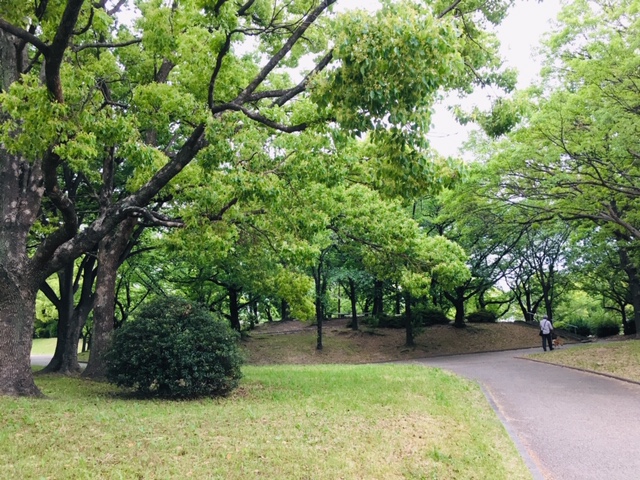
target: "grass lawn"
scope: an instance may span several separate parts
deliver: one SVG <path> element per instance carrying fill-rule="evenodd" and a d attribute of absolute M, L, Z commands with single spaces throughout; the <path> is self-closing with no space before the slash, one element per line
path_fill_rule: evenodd
<path fill-rule="evenodd" d="M 45 339 L 33 339 L 31 354 L 34 355 L 53 355 L 55 351 L 57 339 L 55 338 L 49 338 Z M 78 357 L 79 361 L 83 362 L 87 362 L 89 357 L 89 352 L 81 352 L 81 348 L 82 344 L 80 340 L 78 347 Z"/>
<path fill-rule="evenodd" d="M 531 477 L 507 435 L 476 385 L 436 369 L 396 364 L 347 366 L 333 365 L 246 367 L 241 387 L 228 398 L 178 402 L 122 398 L 109 385 L 55 376 L 37 376 L 37 382 L 49 400 L 0 397 L 0 462 L 2 479 L 78 478 L 124 479 L 134 478 L 155 479 L 182 478 L 213 479 L 527 479 Z"/>
<path fill-rule="evenodd" d="M 57 340 L 56 338 L 39 338 L 37 339 L 33 339 L 31 354 L 34 355 L 52 355 L 55 351 L 56 344 Z"/>
<path fill-rule="evenodd" d="M 605 342 L 565 349 L 557 349 L 552 352 L 530 355 L 530 357 L 551 363 L 579 368 L 612 375 L 640 382 L 640 340 L 632 340 Z"/>

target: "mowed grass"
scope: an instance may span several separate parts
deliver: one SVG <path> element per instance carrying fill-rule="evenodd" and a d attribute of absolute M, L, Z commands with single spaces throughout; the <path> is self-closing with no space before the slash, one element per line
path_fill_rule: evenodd
<path fill-rule="evenodd" d="M 32 344 L 31 355 L 53 355 L 55 351 L 57 340 L 56 338 L 40 338 L 38 339 L 33 339 Z M 81 342 L 79 342 L 78 347 L 78 353 L 82 352 L 81 351 Z M 88 359 L 88 352 L 85 352 L 85 355 Z"/>
<path fill-rule="evenodd" d="M 176 479 L 180 478 L 219 479 L 523 479 L 531 477 L 499 421 L 476 385 L 437 369 L 397 364 L 347 366 L 333 365 L 246 367 L 241 387 L 228 398 L 176 402 L 132 399 L 115 394 L 111 385 L 55 376 L 37 376 L 37 383 L 49 399 L 0 398 L 0 462 L 2 479 L 131 479 Z"/>
<path fill-rule="evenodd" d="M 565 349 L 557 349 L 552 352 L 530 355 L 531 358 L 542 360 L 550 363 L 578 368 L 611 375 L 635 381 L 640 382 L 640 341 L 636 339 L 607 343 L 599 343 Z"/>
<path fill-rule="evenodd" d="M 57 340 L 56 338 L 44 338 L 40 339 L 33 339 L 32 346 L 31 355 L 52 355 L 55 351 Z"/>

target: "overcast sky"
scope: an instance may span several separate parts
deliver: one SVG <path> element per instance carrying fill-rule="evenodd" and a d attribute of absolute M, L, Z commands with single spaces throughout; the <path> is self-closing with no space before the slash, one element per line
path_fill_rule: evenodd
<path fill-rule="evenodd" d="M 549 30 L 552 22 L 556 18 L 561 6 L 561 0 L 544 0 L 540 3 L 536 0 L 517 0 L 516 4 L 510 11 L 507 17 L 497 30 L 501 43 L 501 54 L 507 64 L 518 69 L 518 88 L 527 87 L 537 76 L 541 65 L 534 56 L 534 52 L 543 34 Z M 445 107 L 439 107 L 436 112 L 429 138 L 433 146 L 443 155 L 456 155 L 462 143 L 467 137 L 469 128 L 465 128 L 456 123 Z M 338 10 L 353 8 L 375 9 L 380 4 L 375 0 L 338 0 Z M 477 92 L 465 105 L 478 104 L 488 107 L 487 92 Z"/>

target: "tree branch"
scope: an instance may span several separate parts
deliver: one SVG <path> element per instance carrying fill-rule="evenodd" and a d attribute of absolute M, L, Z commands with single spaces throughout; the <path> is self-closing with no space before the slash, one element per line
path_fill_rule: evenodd
<path fill-rule="evenodd" d="M 282 95 L 279 99 L 274 102 L 275 105 L 281 106 L 283 105 L 295 96 L 303 92 L 306 88 L 309 80 L 313 75 L 318 73 L 322 71 L 331 61 L 333 57 L 333 50 L 330 50 L 313 69 L 298 85 Z"/>
<path fill-rule="evenodd" d="M 304 130 L 308 127 L 308 123 L 302 123 L 297 125 L 289 126 L 276 122 L 256 112 L 252 112 L 243 106 L 235 106 L 231 104 L 229 109 L 241 111 L 244 115 L 253 120 L 264 125 L 269 127 L 286 133 L 290 133 L 299 132 Z"/>
<path fill-rule="evenodd" d="M 89 48 L 115 48 L 124 47 L 132 45 L 141 43 L 142 39 L 134 39 L 119 43 L 99 43 L 85 44 L 77 46 L 72 47 L 72 51 L 76 53 Z"/>
<path fill-rule="evenodd" d="M 0 29 L 1 29 L 35 46 L 40 52 L 46 56 L 48 54 L 50 47 L 39 39 L 38 37 L 23 29 L 15 26 L 11 24 L 2 18 L 0 18 Z"/>
<path fill-rule="evenodd" d="M 150 226 L 174 228 L 179 228 L 184 227 L 184 222 L 179 219 L 173 219 L 165 215 L 158 212 L 148 210 L 147 208 L 131 206 L 123 209 L 123 213 L 130 216 L 142 219 L 144 222 L 145 226 Z"/>
<path fill-rule="evenodd" d="M 239 199 L 236 197 L 231 200 L 225 205 L 223 206 L 217 214 L 213 215 L 207 215 L 207 218 L 211 221 L 221 221 L 223 217 L 224 214 L 237 203 Z"/>
<path fill-rule="evenodd" d="M 243 104 L 246 100 L 258 87 L 266 78 L 269 74 L 289 52 L 306 31 L 326 9 L 338 0 L 323 0 L 303 21 L 300 26 L 296 29 L 282 47 L 267 63 L 254 79 L 238 96 L 233 102 L 238 105 Z"/>
<path fill-rule="evenodd" d="M 455 0 L 454 2 L 441 13 L 438 15 L 438 19 L 440 19 L 442 18 L 452 11 L 460 4 L 462 0 Z"/>
<path fill-rule="evenodd" d="M 60 103 L 64 102 L 62 87 L 60 76 L 60 68 L 64 57 L 64 53 L 67 48 L 75 26 L 77 22 L 84 0 L 68 0 L 66 7 L 50 48 L 45 56 L 46 60 L 45 67 L 45 81 L 47 88 L 54 99 Z"/>

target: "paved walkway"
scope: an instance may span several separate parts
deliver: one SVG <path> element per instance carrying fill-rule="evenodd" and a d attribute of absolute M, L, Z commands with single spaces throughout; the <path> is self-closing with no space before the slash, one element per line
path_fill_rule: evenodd
<path fill-rule="evenodd" d="M 442 368 L 479 382 L 530 469 L 535 480 L 634 480 L 640 478 L 640 386 L 602 376 L 518 358 L 542 349 L 533 349 L 507 352 L 477 354 L 425 359 L 412 362 Z"/>

